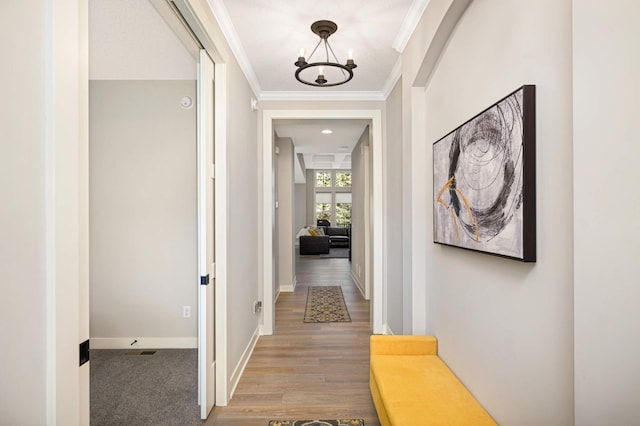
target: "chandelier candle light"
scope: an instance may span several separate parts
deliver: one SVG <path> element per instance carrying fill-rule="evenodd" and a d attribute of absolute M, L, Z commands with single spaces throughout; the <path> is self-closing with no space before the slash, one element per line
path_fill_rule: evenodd
<path fill-rule="evenodd" d="M 302 83 L 312 86 L 319 87 L 329 87 L 336 86 L 349 82 L 353 77 L 353 69 L 357 67 L 353 59 L 353 53 L 350 49 L 348 53 L 348 58 L 345 64 L 340 64 L 328 41 L 329 36 L 337 31 L 337 26 L 334 22 L 326 20 L 315 21 L 311 26 L 311 31 L 321 38 L 311 53 L 308 58 L 309 62 L 305 59 L 305 48 L 300 49 L 298 59 L 295 63 L 297 67 L 295 74 L 295 78 Z M 326 60 L 321 62 L 311 62 L 312 57 L 322 43 L 326 54 Z M 300 75 L 303 71 L 312 68 L 317 68 L 317 77 L 314 82 Z M 332 74 L 336 77 L 337 81 L 328 81 L 325 75 L 325 71 L 332 69 L 337 70 L 341 72 Z M 332 57 L 334 61 L 330 61 L 330 53 Z"/>

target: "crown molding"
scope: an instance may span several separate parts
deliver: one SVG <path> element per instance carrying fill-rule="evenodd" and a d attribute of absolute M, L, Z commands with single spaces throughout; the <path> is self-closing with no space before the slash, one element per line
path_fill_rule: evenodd
<path fill-rule="evenodd" d="M 206 0 L 210 6 L 224 36 L 230 48 L 254 93 L 259 101 L 385 101 L 400 77 L 402 72 L 401 56 L 397 60 L 389 74 L 381 91 L 325 91 L 321 92 L 313 91 L 263 91 L 251 64 L 239 38 L 223 0 Z M 403 21 L 401 28 L 392 45 L 395 50 L 402 53 L 424 12 L 430 0 L 414 0 Z"/>
<path fill-rule="evenodd" d="M 402 53 L 415 29 L 424 12 L 430 1 L 431 0 L 414 0 L 402 23 L 400 30 L 393 43 L 392 46 L 397 52 Z"/>
<path fill-rule="evenodd" d="M 207 0 L 220 27 L 222 32 L 228 43 L 239 65 L 255 94 L 260 94 L 262 90 L 253 69 L 240 40 L 227 10 L 222 0 Z"/>
<path fill-rule="evenodd" d="M 311 91 L 264 91 L 260 93 L 259 100 L 262 101 L 382 101 L 386 100 L 385 93 L 378 91 L 329 91 L 325 92 Z"/>

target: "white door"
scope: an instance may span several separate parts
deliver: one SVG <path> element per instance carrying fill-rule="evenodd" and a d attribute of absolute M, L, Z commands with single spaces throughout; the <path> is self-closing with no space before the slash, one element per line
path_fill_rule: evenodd
<path fill-rule="evenodd" d="M 214 310 L 215 264 L 214 241 L 214 65 L 205 50 L 201 50 L 198 68 L 197 116 L 198 126 L 197 160 L 198 166 L 198 266 L 200 277 L 198 297 L 198 344 L 199 402 L 201 409 L 201 418 L 206 420 L 215 402 L 215 359 Z"/>

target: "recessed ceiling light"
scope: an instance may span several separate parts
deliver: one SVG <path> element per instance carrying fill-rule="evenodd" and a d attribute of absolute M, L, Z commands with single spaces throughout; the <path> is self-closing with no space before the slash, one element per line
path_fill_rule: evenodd
<path fill-rule="evenodd" d="M 330 129 L 325 129 L 320 132 L 323 134 L 331 134 L 334 132 Z"/>

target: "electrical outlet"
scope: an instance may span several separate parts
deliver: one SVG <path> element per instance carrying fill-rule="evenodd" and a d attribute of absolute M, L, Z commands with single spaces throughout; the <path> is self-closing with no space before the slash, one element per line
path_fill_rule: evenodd
<path fill-rule="evenodd" d="M 262 306 L 262 302 L 260 301 L 255 301 L 254 304 L 254 313 L 256 314 L 260 312 L 261 312 Z"/>
<path fill-rule="evenodd" d="M 191 306 L 183 306 L 183 318 L 190 318 L 191 316 Z"/>

